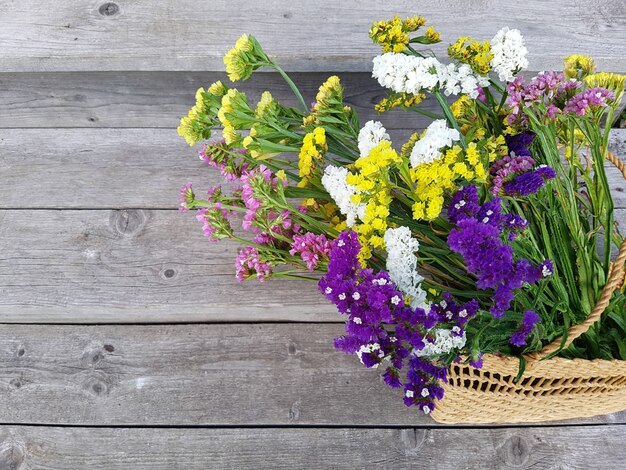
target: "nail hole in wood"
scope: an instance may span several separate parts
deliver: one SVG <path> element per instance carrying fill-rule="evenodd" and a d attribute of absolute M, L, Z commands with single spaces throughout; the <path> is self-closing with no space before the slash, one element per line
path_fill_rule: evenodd
<path fill-rule="evenodd" d="M 175 273 L 176 272 L 172 269 L 167 269 L 164 271 L 164 275 L 166 278 L 170 278 L 174 277 Z"/>

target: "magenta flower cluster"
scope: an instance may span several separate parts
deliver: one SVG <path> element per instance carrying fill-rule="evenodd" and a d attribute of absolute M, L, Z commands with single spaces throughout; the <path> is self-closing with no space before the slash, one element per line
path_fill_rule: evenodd
<path fill-rule="evenodd" d="M 236 259 L 236 279 L 240 282 L 256 274 L 257 279 L 262 282 L 271 275 L 272 269 L 271 265 L 269 263 L 261 261 L 259 257 L 259 252 L 257 248 L 252 246 L 247 246 L 240 251 Z"/>
<path fill-rule="evenodd" d="M 613 92 L 604 88 L 590 88 L 579 93 L 570 99 L 563 110 L 563 114 L 574 114 L 578 116 L 585 116 L 595 108 L 602 108 L 608 105 L 607 101 L 616 98 Z"/>
<path fill-rule="evenodd" d="M 294 234 L 293 239 L 289 253 L 293 256 L 299 254 L 301 258 L 306 264 L 308 270 L 312 271 L 316 269 L 321 258 L 329 256 L 331 251 L 331 244 L 324 234 L 317 235 L 310 232 L 303 234 Z"/>
<path fill-rule="evenodd" d="M 510 242 L 515 236 L 515 232 L 525 229 L 528 223 L 517 215 L 502 214 L 500 198 L 496 198 L 482 205 L 478 204 L 477 187 L 469 186 L 459 190 L 452 200 L 449 215 L 450 221 L 457 226 L 448 236 L 448 244 L 452 250 L 458 253 L 463 257 L 468 271 L 478 276 L 477 287 L 482 290 L 494 289 L 493 302 L 489 311 L 496 318 L 501 318 L 510 306 L 514 296 L 514 291 L 522 287 L 525 283 L 534 284 L 544 276 L 552 273 L 552 264 L 548 259 L 538 266 L 523 258 L 516 261 L 513 257 L 513 248 L 502 240 L 505 234 Z"/>
<path fill-rule="evenodd" d="M 576 89 L 580 87 L 581 83 L 575 80 L 567 80 L 562 72 L 557 72 L 550 71 L 540 73 L 535 77 L 526 85 L 524 85 L 524 78 L 520 75 L 508 84 L 506 90 L 508 94 L 506 104 L 512 109 L 507 119 L 509 124 L 511 125 L 518 121 L 525 123 L 527 119 L 523 112 L 523 108 L 539 104 L 544 107 L 546 117 L 553 119 L 561 112 L 561 108 L 565 101 L 574 94 Z"/>

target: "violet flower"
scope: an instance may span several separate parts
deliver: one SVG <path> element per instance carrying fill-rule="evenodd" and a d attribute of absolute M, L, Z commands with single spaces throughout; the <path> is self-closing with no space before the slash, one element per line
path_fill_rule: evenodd
<path fill-rule="evenodd" d="M 540 317 L 532 310 L 525 310 L 523 318 L 520 327 L 510 338 L 510 343 L 515 346 L 520 347 L 525 346 L 527 342 L 528 337 L 534 328 L 537 323 L 541 322 Z"/>

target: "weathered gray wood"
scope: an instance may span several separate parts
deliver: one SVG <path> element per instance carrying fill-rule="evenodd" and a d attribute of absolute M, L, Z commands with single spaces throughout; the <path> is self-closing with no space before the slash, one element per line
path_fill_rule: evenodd
<path fill-rule="evenodd" d="M 10 469 L 50 469 L 65 470 L 84 469 L 97 470 L 158 469 L 179 470 L 234 469 L 238 470 L 266 468 L 285 469 L 348 469 L 361 468 L 394 469 L 436 468 L 442 470 L 472 469 L 497 470 L 506 468 L 577 469 L 622 469 L 626 451 L 623 443 L 626 438 L 626 426 L 501 429 L 241 429 L 119 429 L 32 427 L 8 426 L 0 428 L 0 467 Z"/>
<path fill-rule="evenodd" d="M 178 204 L 178 190 L 183 183 L 193 180 L 199 193 L 208 187 L 222 182 L 220 174 L 197 159 L 197 148 L 191 148 L 171 129 L 0 129 L 0 181 L 0 208 L 175 208 Z M 621 175 L 612 165 L 608 165 L 608 177 L 613 188 L 616 207 L 626 207 L 626 183 Z M 614 130 L 612 148 L 622 159 L 626 159 L 626 130 Z M 396 147 L 400 147 L 414 130 L 398 129 L 389 131 Z"/>
<path fill-rule="evenodd" d="M 230 242 L 214 244 L 207 241 L 193 215 L 170 211 L 124 210 L 117 211 L 0 211 L 0 318 L 2 322 L 72 322 L 85 323 L 140 322 L 233 321 L 295 320 L 300 321 L 336 321 L 338 316 L 333 307 L 321 298 L 314 282 L 294 281 L 265 283 L 251 282 L 240 284 L 235 279 L 234 261 L 240 247 Z"/>
<path fill-rule="evenodd" d="M 226 81 L 226 74 L 218 72 L 58 72 L 54 73 L 0 73 L 0 128 L 55 127 L 153 127 L 176 128 L 180 119 L 194 103 L 194 94 L 197 89 L 218 80 Z M 345 101 L 357 110 L 362 123 L 372 119 L 383 119 L 388 128 L 426 127 L 430 120 L 418 114 L 393 110 L 380 117 L 372 107 L 385 96 L 386 92 L 368 73 L 339 73 L 344 89 Z M 276 99 L 289 106 L 298 105 L 291 91 L 280 76 L 274 73 L 257 74 L 246 82 L 233 85 L 247 94 L 250 103 L 255 104 L 263 91 L 270 90 Z M 324 73 L 296 73 L 290 74 L 308 102 L 314 101 L 318 88 L 332 72 Z M 438 106 L 431 98 L 420 105 L 423 109 L 440 112 Z"/>
<path fill-rule="evenodd" d="M 401 391 L 389 389 L 381 380 L 382 371 L 364 369 L 356 358 L 334 350 L 331 340 L 344 330 L 341 324 L 216 324 L 210 325 L 111 325 L 89 326 L 55 325 L 4 325 L 0 332 L 0 423 L 87 425 L 366 425 L 436 426 L 430 418 L 413 409 L 407 409 L 402 402 Z M 626 412 L 567 423 L 626 423 Z"/>
<path fill-rule="evenodd" d="M 3 26 L 0 32 L 0 71 L 135 70 L 223 70 L 222 57 L 241 33 L 255 34 L 270 54 L 276 55 L 289 70 L 308 71 L 330 70 L 369 71 L 369 59 L 379 51 L 367 36 L 373 21 L 399 15 L 422 14 L 442 32 L 444 42 L 434 49 L 440 52 L 459 35 L 469 34 L 479 39 L 490 39 L 503 25 L 518 28 L 525 32 L 533 70 L 556 68 L 564 56 L 576 52 L 594 55 L 602 68 L 619 71 L 626 71 L 626 13 L 621 2 L 598 0 L 576 4 L 566 0 L 545 1 L 528 0 L 521 9 L 518 4 L 505 0 L 478 3 L 468 0 L 452 0 L 443 4 L 421 0 L 408 3 L 400 0 L 368 2 L 353 0 L 338 2 L 295 2 L 276 0 L 253 4 L 245 0 L 224 0 L 201 2 L 193 0 L 126 2 L 94 2 L 90 0 L 57 0 L 52 8 L 43 8 L 38 0 L 24 0 L 19 2 L 3 1 Z"/>
<path fill-rule="evenodd" d="M 333 306 L 321 297 L 314 282 L 300 281 L 271 280 L 263 284 L 253 280 L 240 285 L 234 278 L 234 262 L 239 246 L 230 242 L 209 243 L 202 235 L 201 228 L 192 215 L 171 211 L 128 210 L 104 211 L 40 210 L 34 211 L 0 211 L 0 320 L 5 323 L 110 323 L 220 321 L 336 321 L 340 319 Z M 618 209 L 615 214 L 622 227 L 626 227 L 626 209 Z"/>

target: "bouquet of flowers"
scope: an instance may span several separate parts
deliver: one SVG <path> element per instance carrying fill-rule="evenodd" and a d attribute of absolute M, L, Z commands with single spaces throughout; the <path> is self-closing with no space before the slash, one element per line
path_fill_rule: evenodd
<path fill-rule="evenodd" d="M 208 240 L 234 239 L 244 245 L 234 263 L 237 280 L 306 279 L 316 282 L 322 295 L 346 317 L 345 334 L 333 341 L 337 349 L 356 356 L 366 368 L 382 367 L 385 384 L 402 390 L 404 403 L 429 413 L 443 397 L 448 368 L 456 361 L 480 369 L 484 354 L 518 357 L 522 376 L 526 357 L 562 337 L 553 354 L 566 358 L 626 360 L 626 293 L 621 284 L 610 297 L 600 320 L 574 342 L 566 341 L 569 326 L 583 322 L 594 308 L 610 275 L 612 255 L 624 240 L 614 220 L 613 204 L 605 170 L 610 126 L 622 98 L 626 76 L 595 71 L 592 59 L 578 54 L 566 57 L 564 71 L 546 71 L 530 79 L 517 75 L 529 65 L 521 32 L 503 27 L 491 40 L 479 41 L 464 36 L 449 45 L 444 62 L 429 52 L 429 45 L 442 41 L 439 33 L 420 16 L 376 22 L 370 30 L 370 38 L 383 49 L 373 60 L 373 77 L 389 92 L 375 107 L 381 114 L 395 107 L 428 116 L 433 122 L 396 147 L 381 122 L 371 121 L 361 125 L 356 112 L 344 103 L 340 79 L 333 75 L 323 83 L 310 106 L 290 78 L 251 35 L 243 35 L 223 58 L 230 81 L 247 80 L 259 67 L 274 68 L 293 90 L 300 107 L 286 107 L 266 91 L 254 107 L 243 92 L 219 81 L 197 91 L 195 105 L 181 121 L 178 131 L 191 146 L 203 142 L 199 158 L 222 173 L 226 185 L 209 188 L 206 198 L 197 196 L 189 182 L 180 191 L 181 211 L 194 210 Z M 435 113 L 419 106 L 427 95 L 433 95 L 441 110 Z"/>

